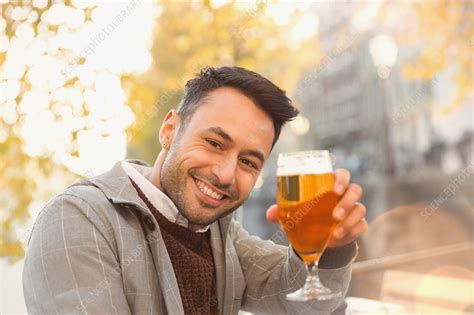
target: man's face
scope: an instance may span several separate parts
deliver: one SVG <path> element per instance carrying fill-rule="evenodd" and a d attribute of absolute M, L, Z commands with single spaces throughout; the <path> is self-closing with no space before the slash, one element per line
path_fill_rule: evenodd
<path fill-rule="evenodd" d="M 163 164 L 160 178 L 162 189 L 173 201 L 183 216 L 187 218 L 190 223 L 200 226 L 205 226 L 237 209 L 248 197 L 271 150 L 274 133 L 274 127 L 271 118 L 263 111 L 255 105 L 253 101 L 234 88 L 223 87 L 210 92 L 202 104 L 188 119 L 175 137 Z"/>

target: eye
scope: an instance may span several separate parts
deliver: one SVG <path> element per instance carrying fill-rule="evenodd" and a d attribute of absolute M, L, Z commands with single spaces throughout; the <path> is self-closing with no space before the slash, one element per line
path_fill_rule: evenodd
<path fill-rule="evenodd" d="M 222 151 L 223 149 L 222 145 L 216 141 L 215 141 L 211 139 L 206 139 L 206 140 L 209 144 L 217 149 Z"/>
<path fill-rule="evenodd" d="M 253 162 L 249 160 L 245 159 L 241 159 L 241 162 L 246 165 L 250 167 L 256 169 L 254 170 L 258 170 L 258 169 L 257 165 Z"/>

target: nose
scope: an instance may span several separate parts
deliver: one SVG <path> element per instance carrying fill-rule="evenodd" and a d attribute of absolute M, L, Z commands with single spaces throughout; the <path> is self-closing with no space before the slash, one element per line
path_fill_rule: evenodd
<path fill-rule="evenodd" d="M 219 183 L 223 188 L 232 186 L 235 182 L 236 171 L 237 163 L 236 159 L 230 158 L 220 160 L 213 166 L 211 170 L 214 174 L 219 180 Z"/>

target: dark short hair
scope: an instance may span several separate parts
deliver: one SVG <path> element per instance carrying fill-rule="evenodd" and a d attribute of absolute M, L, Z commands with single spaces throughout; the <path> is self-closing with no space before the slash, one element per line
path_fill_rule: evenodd
<path fill-rule="evenodd" d="M 236 89 L 248 97 L 273 120 L 275 134 L 272 145 L 273 146 L 278 139 L 283 125 L 298 115 L 299 111 L 292 105 L 292 101 L 287 97 L 284 91 L 267 79 L 255 72 L 239 67 L 221 67 L 217 68 L 209 67 L 204 67 L 197 76 L 186 83 L 184 94 L 178 107 L 177 112 L 181 119 L 183 124 L 189 119 L 198 107 L 203 104 L 202 100 L 212 91 L 221 87 L 231 87 Z"/>

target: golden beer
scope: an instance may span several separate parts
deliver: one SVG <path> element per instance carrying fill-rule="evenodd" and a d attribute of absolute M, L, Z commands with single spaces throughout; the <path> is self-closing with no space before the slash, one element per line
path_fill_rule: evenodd
<path fill-rule="evenodd" d="M 281 176 L 277 176 L 277 203 L 279 207 L 279 221 L 295 251 L 298 253 L 305 263 L 309 263 L 319 259 L 325 248 L 336 223 L 332 215 L 333 211 L 340 199 L 340 198 L 334 191 L 335 177 L 333 173 L 323 173 L 321 174 L 312 174 Z"/>
<path fill-rule="evenodd" d="M 318 275 L 318 266 L 320 258 L 326 247 L 336 223 L 332 216 L 333 212 L 339 201 L 340 197 L 334 192 L 335 178 L 333 171 L 332 159 L 328 150 L 311 150 L 295 152 L 280 153 L 277 162 L 277 202 L 279 210 L 279 221 L 282 228 L 285 232 L 292 246 L 304 262 L 308 272 L 306 280 L 302 288 L 286 295 L 287 300 L 307 302 L 313 299 L 323 301 L 340 297 L 342 293 L 338 291 L 333 291 L 322 284 Z"/>

